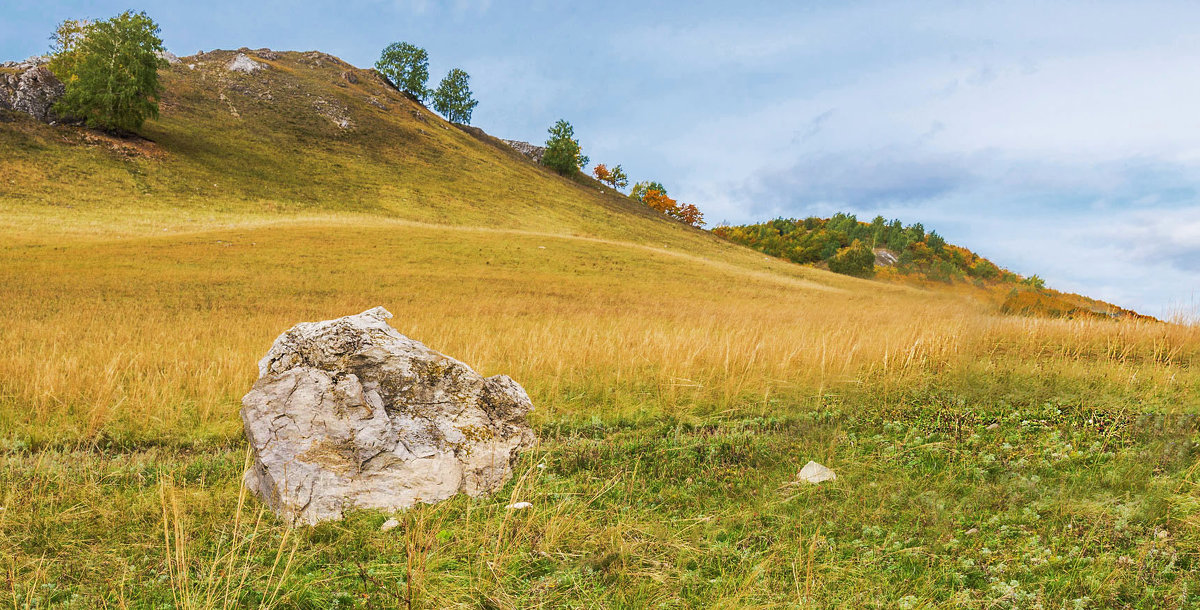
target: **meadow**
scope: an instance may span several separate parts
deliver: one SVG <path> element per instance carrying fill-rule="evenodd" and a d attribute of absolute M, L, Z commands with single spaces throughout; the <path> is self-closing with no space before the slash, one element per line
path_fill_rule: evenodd
<path fill-rule="evenodd" d="M 1186 608 L 1200 606 L 1200 367 L 1200 330 L 1187 324 L 1011 316 L 969 291 L 861 280 L 781 261 L 681 225 L 585 180 L 564 180 L 483 139 L 455 129 L 359 71 L 357 84 L 342 76 L 348 66 L 320 53 L 282 53 L 255 77 L 221 71 L 232 51 L 194 56 L 165 73 L 163 115 L 146 125 L 147 140 L 119 141 L 67 126 L 46 127 L 18 118 L 0 124 L 0 605 L 16 608 L 933 608 Z M 390 309 L 394 328 L 487 374 L 507 373 L 529 390 L 540 445 L 523 458 L 514 480 L 493 498 L 458 498 L 399 514 L 400 528 L 378 531 L 388 515 L 365 511 L 316 527 L 288 528 L 240 487 L 247 456 L 238 409 L 273 338 L 298 322 L 340 317 L 376 306 Z M 811 459 L 834 469 L 839 479 L 816 486 L 793 485 L 797 470 Z M 357 127 L 343 132 L 319 112 L 344 109 Z M 505 510 L 514 500 L 533 503 L 528 511 Z"/>
<path fill-rule="evenodd" d="M 1200 499 L 1196 486 L 1198 332 L 1182 325 L 1010 317 L 956 294 L 922 291 L 829 274 L 715 244 L 708 253 L 599 238 L 331 215 L 215 228 L 86 232 L 87 222 L 56 236 L 13 228 L 1 251 L 0 354 L 0 531 L 7 595 L 14 607 L 712 607 L 1189 607 L 1197 602 Z M 290 531 L 239 489 L 246 454 L 237 409 L 272 338 L 296 322 L 352 314 L 377 304 L 392 310 L 396 329 L 490 374 L 509 373 L 529 390 L 541 444 L 498 498 L 455 500 L 405 513 L 403 528 L 380 534 L 384 514 L 356 514 L 345 522 Z M 840 479 L 814 488 L 788 484 L 809 458 L 835 469 Z M 528 512 L 503 510 L 516 498 L 535 504 Z"/>

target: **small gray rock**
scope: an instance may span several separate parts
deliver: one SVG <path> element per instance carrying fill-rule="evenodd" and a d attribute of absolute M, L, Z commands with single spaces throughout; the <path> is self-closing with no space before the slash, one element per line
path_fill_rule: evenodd
<path fill-rule="evenodd" d="M 380 532 L 385 532 L 395 528 L 400 525 L 399 521 L 393 518 L 390 518 L 382 524 L 380 528 Z"/>
<path fill-rule="evenodd" d="M 814 461 L 809 461 L 799 472 L 797 476 L 798 481 L 811 484 L 818 484 L 825 481 L 836 480 L 836 475 L 833 471 Z"/>

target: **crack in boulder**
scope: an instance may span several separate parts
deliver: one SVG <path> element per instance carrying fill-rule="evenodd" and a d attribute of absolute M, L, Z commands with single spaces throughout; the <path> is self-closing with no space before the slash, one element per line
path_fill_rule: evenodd
<path fill-rule="evenodd" d="M 463 493 L 478 497 L 495 491 L 511 478 L 514 461 L 536 441 L 526 417 L 533 406 L 523 388 L 506 375 L 484 378 L 471 368 L 398 333 L 386 323 L 392 315 L 381 307 L 356 315 L 323 322 L 303 323 L 280 335 L 260 364 L 260 377 L 243 400 L 241 413 L 255 463 L 245 476 L 246 485 L 284 519 L 301 524 L 340 519 L 348 508 L 399 511 L 420 502 L 432 503 Z"/>

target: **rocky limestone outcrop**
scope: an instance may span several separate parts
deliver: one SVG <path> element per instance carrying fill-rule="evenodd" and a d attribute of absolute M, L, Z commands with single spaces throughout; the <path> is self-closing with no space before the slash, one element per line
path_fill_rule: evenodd
<path fill-rule="evenodd" d="M 506 375 L 483 378 L 471 368 L 398 333 L 385 322 L 392 315 L 379 306 L 360 314 L 323 322 L 301 323 L 280 336 L 260 363 L 260 377 L 243 400 L 241 413 L 255 464 L 245 475 L 245 484 L 283 518 L 298 523 L 311 523 L 342 518 L 344 511 L 354 508 L 393 511 L 408 508 L 418 502 L 433 503 L 462 492 L 475 497 L 498 490 L 512 475 L 512 466 L 520 451 L 531 446 L 535 439 L 525 417 L 533 407 L 523 388 Z"/>
<path fill-rule="evenodd" d="M 19 64 L 5 64 L 4 68 L 14 68 L 21 71 L 16 73 L 0 72 L 0 109 L 13 110 L 27 114 L 39 120 L 48 122 L 57 118 L 51 108 L 64 94 L 65 88 L 62 82 L 40 61 L 34 61 L 42 58 L 33 58 Z"/>
<path fill-rule="evenodd" d="M 48 64 L 51 58 L 48 56 L 43 55 L 41 56 L 32 56 L 22 61 L 12 61 L 0 62 L 0 69 L 11 69 L 23 71 L 33 67 L 40 66 Z"/>
<path fill-rule="evenodd" d="M 545 151 L 545 147 L 537 146 L 527 142 L 511 140 L 501 140 L 510 146 L 515 150 L 523 155 L 540 164 Z"/>
<path fill-rule="evenodd" d="M 163 50 L 154 52 L 159 59 L 165 60 L 169 66 L 178 65 L 182 63 L 179 57 L 169 51 Z"/>
<path fill-rule="evenodd" d="M 264 69 L 266 66 L 262 63 L 254 60 L 243 53 L 239 52 L 235 57 L 226 64 L 226 69 L 235 72 L 240 72 L 248 74 Z"/>
<path fill-rule="evenodd" d="M 894 252 L 885 248 L 877 248 L 873 250 L 875 257 L 875 265 L 881 267 L 887 267 L 896 265 L 898 263 L 899 259 L 898 255 Z"/>

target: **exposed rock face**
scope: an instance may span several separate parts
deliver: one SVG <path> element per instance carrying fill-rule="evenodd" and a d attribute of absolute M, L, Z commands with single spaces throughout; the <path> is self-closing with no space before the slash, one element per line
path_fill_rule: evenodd
<path fill-rule="evenodd" d="M 50 70 L 40 63 L 28 66 L 18 74 L 0 74 L 0 107 L 25 113 L 41 121 L 52 121 L 55 117 L 52 108 L 53 104 L 64 95 L 65 87 Z M 33 60 L 29 60 L 24 63 L 15 65 L 27 65 Z"/>
<path fill-rule="evenodd" d="M 265 68 L 265 65 L 252 59 L 243 53 L 239 53 L 225 66 L 228 71 L 240 72 L 249 74 Z"/>
<path fill-rule="evenodd" d="M 899 257 L 893 251 L 883 248 L 877 248 L 873 251 L 875 256 L 875 266 L 886 267 L 892 266 L 898 263 Z"/>
<path fill-rule="evenodd" d="M 312 101 L 313 107 L 319 114 L 329 120 L 343 130 L 351 129 L 355 126 L 348 109 L 343 105 L 335 101 L 329 101 L 322 98 L 317 98 Z"/>
<path fill-rule="evenodd" d="M 9 69 L 26 70 L 30 68 L 44 65 L 49 63 L 51 57 L 42 55 L 44 56 L 32 56 L 20 62 L 14 61 L 8 61 L 0 63 L 0 68 Z"/>
<path fill-rule="evenodd" d="M 545 151 L 545 147 L 537 146 L 523 141 L 505 140 L 501 140 L 523 155 L 540 164 Z"/>
<path fill-rule="evenodd" d="M 177 65 L 183 62 L 175 55 L 169 51 L 164 50 L 162 51 L 157 51 L 156 54 L 159 58 L 166 61 L 170 65 Z"/>
<path fill-rule="evenodd" d="M 506 375 L 484 378 L 467 366 L 398 333 L 386 323 L 391 314 L 379 306 L 360 314 L 322 322 L 299 324 L 280 336 L 260 364 L 260 377 L 243 400 L 242 419 L 256 461 L 245 477 L 245 484 L 285 519 L 306 524 L 341 518 L 345 509 L 366 508 L 393 511 L 408 508 L 418 502 L 433 503 L 463 492 L 474 497 L 498 490 L 510 477 L 519 451 L 532 445 L 535 439 L 525 417 L 533 407 L 523 388 Z"/>

